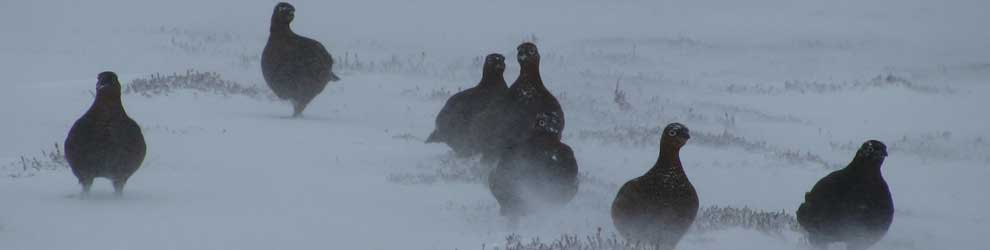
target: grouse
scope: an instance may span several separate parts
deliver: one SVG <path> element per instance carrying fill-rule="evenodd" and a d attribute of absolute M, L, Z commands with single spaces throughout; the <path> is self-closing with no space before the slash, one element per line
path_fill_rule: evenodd
<path fill-rule="evenodd" d="M 806 193 L 804 203 L 801 204 L 796 213 L 799 224 L 807 231 L 810 244 L 819 249 L 825 249 L 829 243 L 844 242 L 848 250 L 862 250 L 870 247 L 884 236 L 892 223 L 894 211 L 893 201 L 887 184 L 882 175 L 881 167 L 888 154 L 885 146 L 881 141 L 869 140 L 860 147 L 851 163 L 843 169 L 835 171 L 818 181 L 810 192 Z"/>
<path fill-rule="evenodd" d="M 660 150 L 659 157 L 654 165 L 646 174 L 626 182 L 620 189 L 612 205 L 611 214 L 615 226 L 620 234 L 629 241 L 652 245 L 660 249 L 673 249 L 694 222 L 699 208 L 699 200 L 695 189 L 686 175 L 680 160 L 679 154 L 680 150 L 690 138 L 689 129 L 680 123 L 671 123 L 663 130 L 660 141 Z"/>
<path fill-rule="evenodd" d="M 141 165 L 146 155 L 146 146 L 140 126 L 126 114 L 121 101 L 121 86 L 113 72 L 103 72 L 98 75 L 95 100 L 87 112 L 73 124 L 65 141 L 64 146 L 66 158 L 74 174 L 82 186 L 82 194 L 87 195 L 96 176 L 111 179 L 116 195 L 122 195 L 123 189 L 128 179 Z"/>
<path fill-rule="evenodd" d="M 545 86 L 539 72 L 540 55 L 535 44 L 527 42 L 517 46 L 517 59 L 520 65 L 520 74 L 513 84 L 509 88 L 508 92 L 500 98 L 496 98 L 472 123 L 470 130 L 470 135 L 475 146 L 479 147 L 487 162 L 493 162 L 509 148 L 532 137 L 532 130 L 528 129 L 530 119 L 540 113 L 546 113 L 559 119 L 560 134 L 562 133 L 565 123 L 564 113 L 558 101 Z"/>
<path fill-rule="evenodd" d="M 267 84 L 280 99 L 287 99 L 292 103 L 294 110 L 293 117 L 300 117 L 303 111 L 316 95 L 323 91 L 329 81 L 338 81 L 339 79 L 332 71 L 333 59 L 321 43 L 309 38 L 298 35 L 291 30 L 290 25 L 294 17 L 295 8 L 290 4 L 283 2 L 276 5 L 271 19 L 270 34 L 261 58 L 262 73 Z"/>
<path fill-rule="evenodd" d="M 468 127 L 477 115 L 482 110 L 496 98 L 506 94 L 508 88 L 502 74 L 505 69 L 504 56 L 496 53 L 487 56 L 484 63 L 481 81 L 474 87 L 462 91 L 450 97 L 436 117 L 436 128 L 430 135 L 426 141 L 428 143 L 445 143 L 452 148 L 457 155 L 466 157 L 477 154 L 478 150 L 472 142 L 468 132 Z"/>
<path fill-rule="evenodd" d="M 503 154 L 496 167 L 489 176 L 489 184 L 490 190 L 500 205 L 500 214 L 509 217 L 512 222 L 516 222 L 518 218 L 541 208 L 554 208 L 564 205 L 574 198 L 578 188 L 578 182 L 577 178 L 578 166 L 572 150 L 569 146 L 560 141 L 563 122 L 561 118 L 554 113 L 544 112 L 536 115 L 528 129 L 532 137 L 521 143 L 512 147 Z"/>

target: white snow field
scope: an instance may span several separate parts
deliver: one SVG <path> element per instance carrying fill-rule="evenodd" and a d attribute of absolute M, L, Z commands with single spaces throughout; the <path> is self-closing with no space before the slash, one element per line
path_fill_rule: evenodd
<path fill-rule="evenodd" d="M 779 212 L 766 229 L 752 223 L 708 219 L 686 236 L 677 249 L 809 249 L 790 217 L 812 185 L 827 173 L 847 164 L 862 141 L 879 138 L 891 149 L 883 171 L 893 193 L 897 213 L 888 235 L 872 249 L 987 249 L 985 238 L 990 232 L 990 110 L 990 2 L 899 0 L 859 1 L 726 0 L 673 1 L 667 0 L 435 0 L 295 1 L 294 31 L 322 42 L 338 60 L 335 69 L 343 80 L 332 84 L 307 108 L 304 119 L 286 119 L 292 112 L 289 103 L 271 100 L 258 64 L 275 1 L 50 1 L 0 1 L 0 216 L 0 250 L 65 249 L 504 249 L 511 234 L 515 241 L 552 243 L 564 235 L 614 237 L 609 207 L 620 184 L 647 171 L 657 158 L 658 129 L 673 121 L 689 125 L 693 137 L 681 154 L 687 173 L 698 190 L 703 207 L 751 208 L 757 216 L 724 211 L 721 215 L 754 218 Z M 563 141 L 573 147 L 583 176 L 578 196 L 565 208 L 527 217 L 517 229 L 508 228 L 483 180 L 487 171 L 473 159 L 454 159 L 446 145 L 422 143 L 448 95 L 476 84 L 481 74 L 480 58 L 494 51 L 512 58 L 521 41 L 535 41 L 542 52 L 542 79 L 561 102 L 568 118 Z M 259 94 L 223 89 L 175 89 L 169 92 L 139 91 L 123 95 L 126 111 L 143 127 L 149 155 L 120 198 L 114 197 L 108 180 L 98 179 L 90 199 L 78 199 L 79 185 L 57 151 L 74 121 L 90 106 L 98 72 L 116 70 L 126 89 L 150 76 L 210 72 Z M 512 83 L 519 66 L 512 60 L 504 77 Z M 616 100 L 616 84 L 629 108 L 623 110 Z"/>

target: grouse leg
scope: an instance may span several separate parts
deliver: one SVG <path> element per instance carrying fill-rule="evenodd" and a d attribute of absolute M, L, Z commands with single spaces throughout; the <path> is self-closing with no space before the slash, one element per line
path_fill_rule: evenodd
<path fill-rule="evenodd" d="M 292 103 L 293 109 L 293 116 L 292 114 L 291 118 L 301 118 L 302 116 L 302 112 L 304 108 L 305 105 L 301 105 L 299 101 L 295 100 L 290 100 L 291 105 Z"/>
<path fill-rule="evenodd" d="M 81 195 L 80 193 L 80 198 L 85 198 L 89 193 L 92 185 L 94 181 L 94 178 L 90 177 L 80 177 L 79 180 L 80 185 L 81 184 L 82 188 Z"/>
<path fill-rule="evenodd" d="M 114 189 L 114 194 L 117 196 L 122 196 L 124 187 L 127 181 L 127 178 L 116 178 L 112 181 Z"/>

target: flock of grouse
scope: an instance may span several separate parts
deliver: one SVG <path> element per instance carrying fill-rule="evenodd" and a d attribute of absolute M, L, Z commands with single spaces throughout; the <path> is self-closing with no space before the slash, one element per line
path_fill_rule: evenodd
<path fill-rule="evenodd" d="M 485 59 L 481 81 L 475 86 L 451 96 L 436 117 L 436 129 L 429 136 L 427 143 L 446 143 L 459 157 L 482 155 L 482 163 L 494 166 L 488 181 L 491 192 L 500 205 L 501 213 L 514 224 L 529 212 L 562 206 L 572 200 L 578 189 L 578 165 L 572 149 L 561 141 L 565 123 L 565 116 L 560 104 L 546 87 L 540 76 L 540 55 L 534 43 L 524 43 L 518 46 L 516 58 L 521 68 L 517 79 L 508 87 L 504 79 L 505 57 L 499 54 L 488 55 Z M 834 242 L 845 242 L 847 249 L 866 249 L 883 237 L 892 222 L 894 209 L 889 189 L 882 175 L 881 166 L 887 154 L 885 144 L 871 139 L 864 143 L 847 167 L 829 174 L 814 185 L 797 211 L 798 222 L 807 231 L 809 242 L 818 249 Z M 658 160 L 646 173 L 623 184 L 612 204 L 611 215 L 617 231 L 629 241 L 651 244 L 662 249 L 673 249 L 692 224 L 699 210 L 699 198 L 684 169 L 678 152 L 691 138 L 688 126 L 671 122 L 662 132 Z M 82 197 L 86 197 L 95 177 L 111 179 L 116 194 L 121 195 L 128 179 L 140 166 L 146 154 L 146 147 L 140 126 L 127 115 L 121 102 L 121 86 L 114 72 L 99 73 L 95 100 L 90 108 L 72 127 L 64 144 L 67 160 L 82 187 Z M 278 97 L 290 101 L 294 107 L 293 117 L 301 116 L 308 103 L 325 88 L 328 82 L 340 80 L 332 71 L 333 59 L 318 41 L 295 34 L 290 27 L 296 9 L 288 3 L 278 3 L 271 18 L 270 36 L 262 55 L 261 63 L 264 79 Z"/>

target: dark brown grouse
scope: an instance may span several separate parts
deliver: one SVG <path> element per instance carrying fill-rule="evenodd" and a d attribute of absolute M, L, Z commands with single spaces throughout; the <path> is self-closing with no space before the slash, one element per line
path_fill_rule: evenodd
<path fill-rule="evenodd" d="M 483 69 L 482 79 L 476 86 L 457 93 L 449 98 L 437 116 L 435 121 L 436 127 L 426 141 L 428 143 L 445 143 L 452 148 L 457 155 L 464 157 L 478 154 L 478 148 L 473 144 L 468 132 L 469 125 L 479 113 L 496 98 L 503 96 L 507 92 L 508 88 L 502 74 L 505 69 L 505 58 L 500 54 L 491 54 L 486 57 Z"/>
<path fill-rule="evenodd" d="M 489 177 L 489 184 L 490 190 L 500 205 L 501 214 L 510 218 L 513 223 L 520 217 L 537 210 L 544 209 L 551 209 L 565 205 L 573 199 L 578 189 L 578 182 L 577 178 L 578 166 L 572 150 L 569 146 L 560 141 L 563 124 L 562 119 L 554 113 L 539 113 L 531 121 L 528 129 L 530 138 L 512 147 L 501 156 L 498 164 Z"/>
<path fill-rule="evenodd" d="M 533 130 L 528 129 L 531 118 L 541 113 L 546 113 L 559 118 L 561 134 L 564 128 L 565 122 L 564 113 L 558 101 L 545 86 L 540 75 L 540 55 L 535 44 L 526 42 L 517 47 L 517 59 L 520 65 L 520 75 L 510 87 L 507 93 L 500 98 L 496 98 L 472 123 L 470 134 L 473 139 L 473 145 L 479 147 L 484 156 L 485 162 L 493 162 L 509 148 L 532 137 Z"/>
<path fill-rule="evenodd" d="M 679 123 L 672 123 L 665 128 L 661 136 L 659 157 L 654 166 L 644 175 L 631 180 L 621 187 L 612 205 L 611 213 L 614 225 L 622 236 L 629 241 L 652 245 L 660 249 L 674 249 L 680 240 L 694 222 L 699 208 L 699 201 L 697 193 L 684 171 L 679 154 L 681 148 L 686 144 L 690 137 L 688 128 Z"/>
<path fill-rule="evenodd" d="M 73 124 L 64 143 L 66 158 L 73 172 L 82 186 L 83 195 L 88 193 L 95 178 L 100 177 L 111 179 L 116 194 L 121 195 L 127 181 L 141 165 L 145 157 L 146 151 L 146 146 L 140 126 L 126 114 L 121 101 L 121 86 L 113 72 L 101 72 L 98 77 L 95 100 L 87 112 Z"/>
<path fill-rule="evenodd" d="M 290 24 L 294 17 L 295 8 L 290 4 L 283 2 L 276 5 L 271 20 L 270 35 L 261 57 L 262 72 L 267 84 L 280 99 L 288 100 L 292 103 L 294 110 L 293 117 L 300 117 L 307 106 L 317 95 L 323 91 L 329 81 L 338 81 L 339 79 L 332 71 L 333 59 L 321 43 L 312 39 L 298 35 L 291 30 Z"/>
<path fill-rule="evenodd" d="M 882 175 L 881 167 L 888 154 L 885 146 L 881 141 L 871 140 L 863 144 L 846 168 L 832 172 L 817 182 L 810 192 L 806 193 L 804 203 L 801 204 L 796 213 L 799 224 L 807 231 L 809 242 L 818 249 L 825 249 L 829 243 L 844 242 L 848 250 L 862 250 L 870 247 L 885 235 L 893 220 L 894 206 L 889 188 Z"/>

